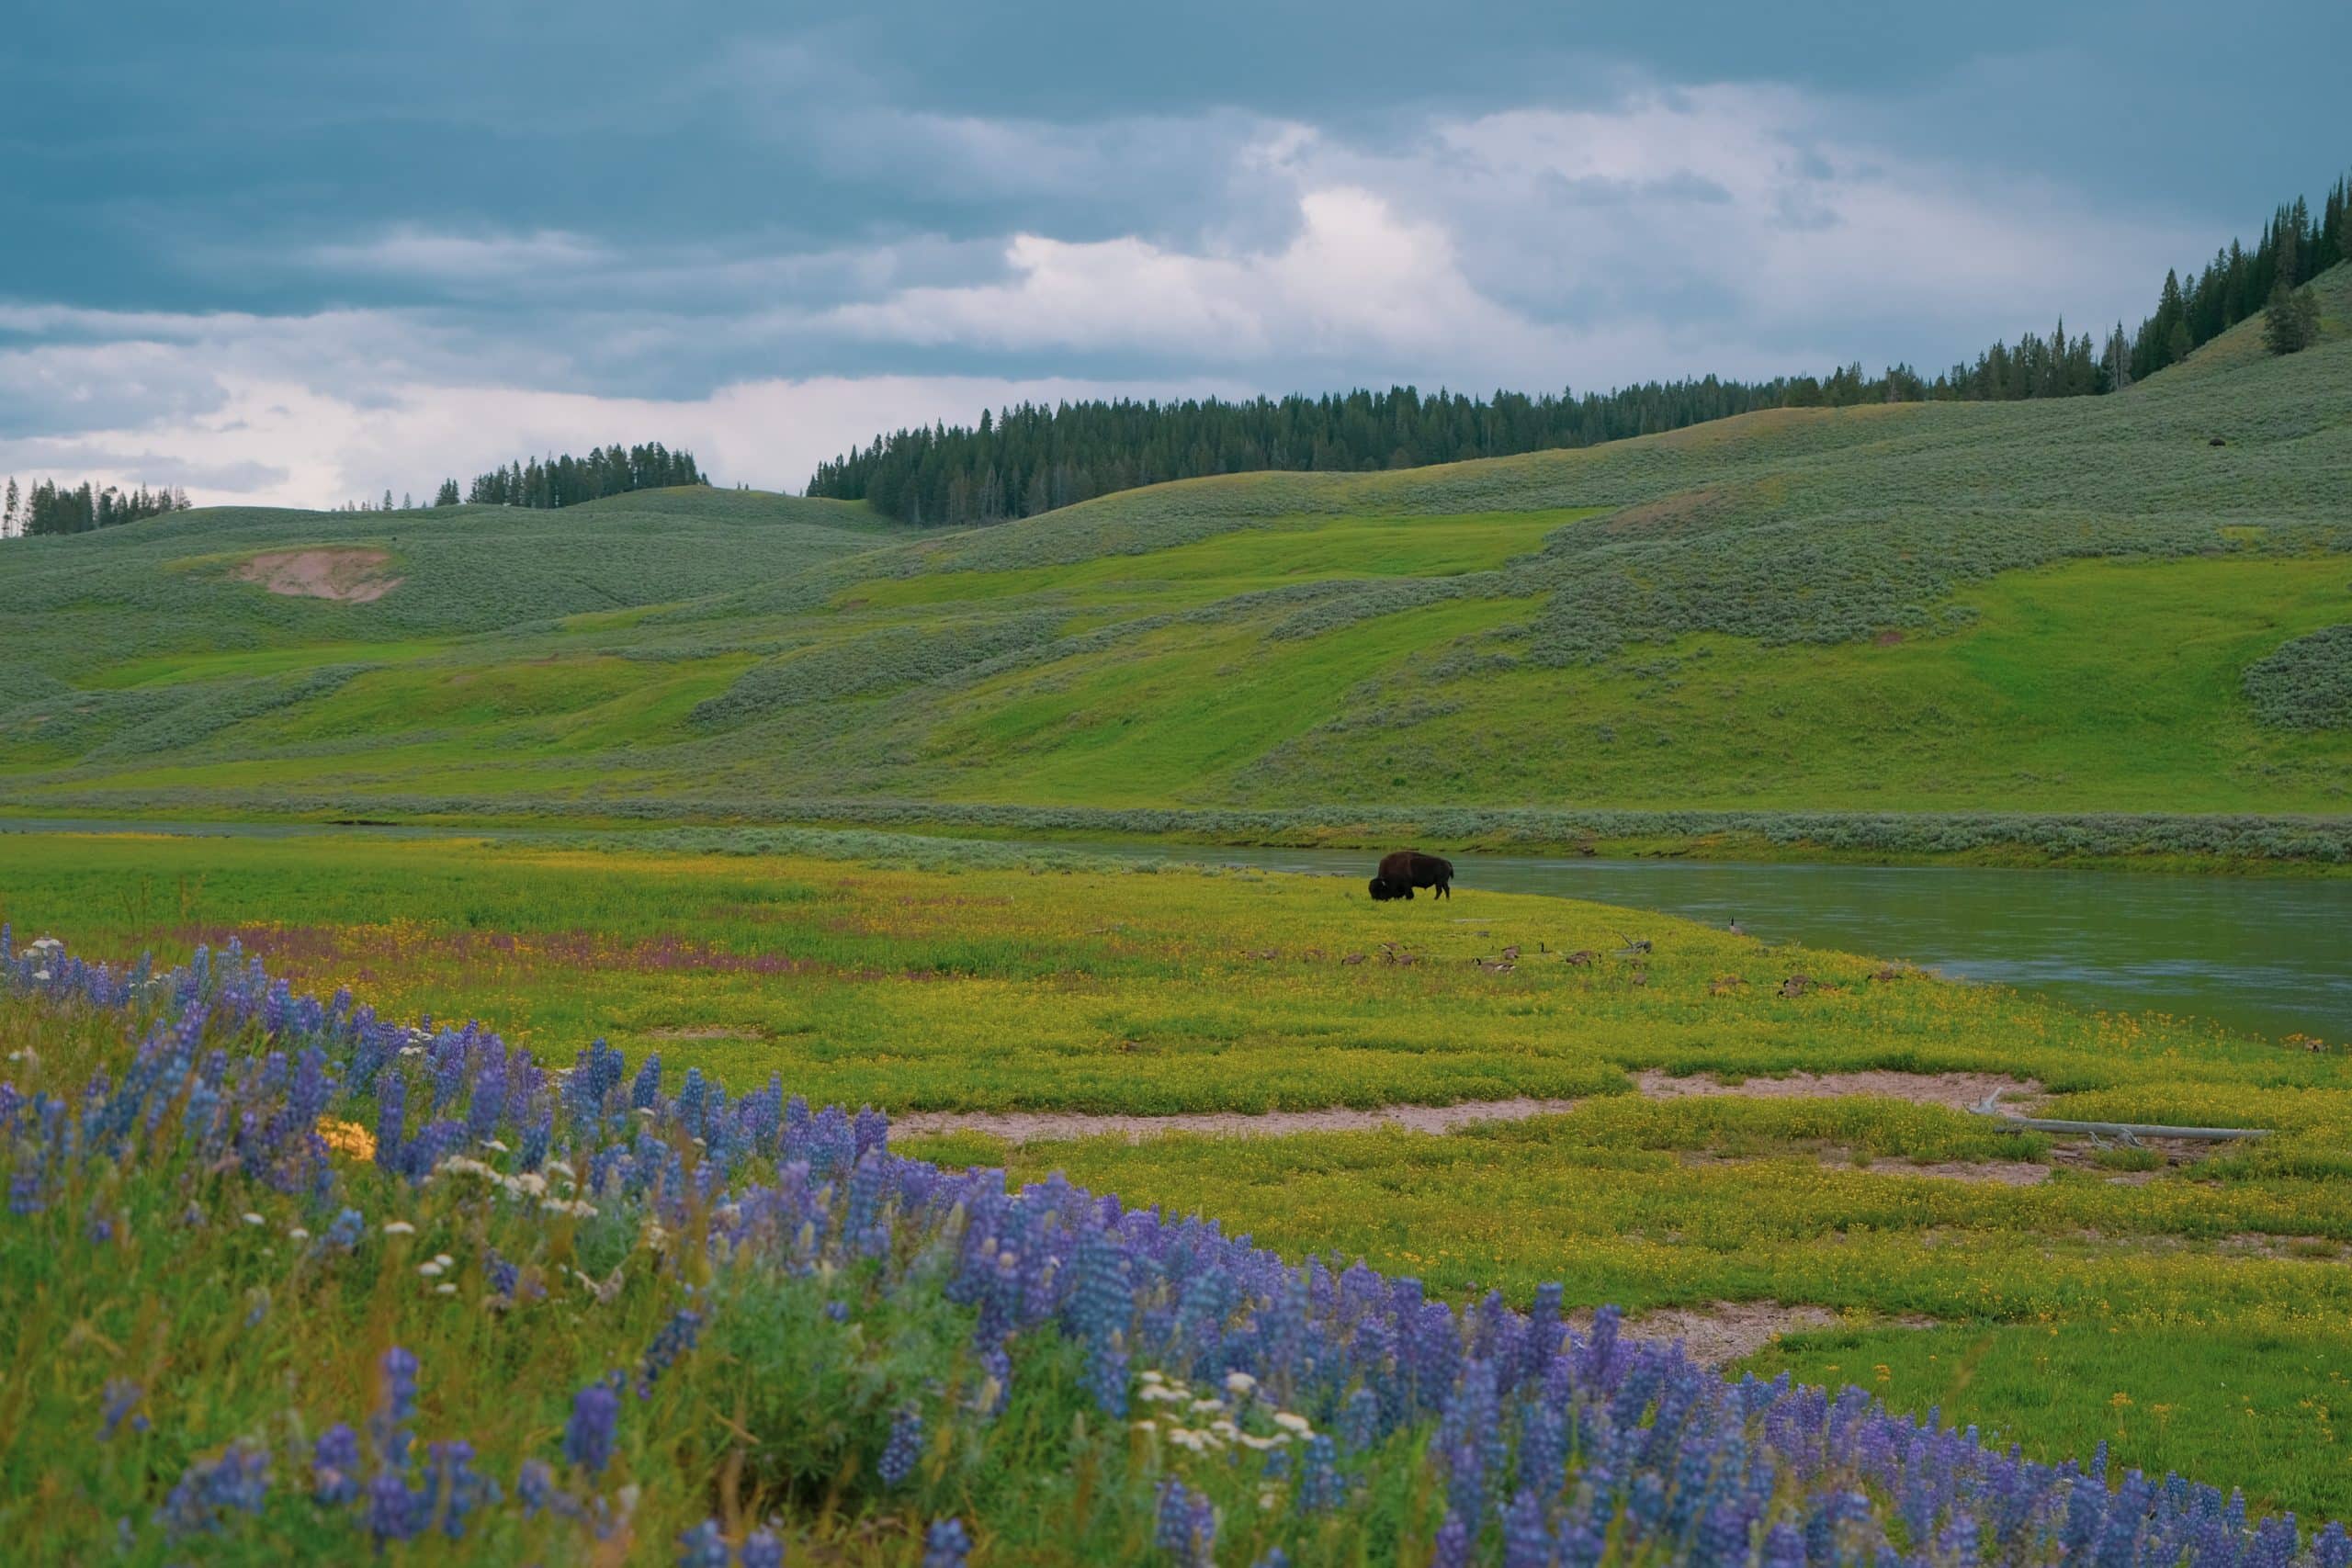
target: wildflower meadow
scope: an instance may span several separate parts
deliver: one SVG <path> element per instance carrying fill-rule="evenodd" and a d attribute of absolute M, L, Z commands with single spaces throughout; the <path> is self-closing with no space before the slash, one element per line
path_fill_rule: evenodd
<path fill-rule="evenodd" d="M 2101 1450 L 2047 1465 L 1939 1419 L 1897 1415 L 1865 1389 L 1713 1374 L 1673 1345 L 1627 1336 L 1612 1308 L 1570 1326 L 1558 1283 L 1451 1302 L 1411 1275 L 1284 1258 L 1201 1217 L 1126 1203 L 1050 1175 L 1012 1189 L 1002 1170 L 895 1154 L 882 1113 L 809 1105 L 777 1080 L 741 1092 L 589 1043 L 564 1066 L 476 1025 L 391 1022 L 349 995 L 303 996 L 232 946 L 170 970 L 96 964 L 9 932 L 0 1015 L 9 1049 L 0 1114 L 9 1200 L 0 1244 L 7 1331 L 0 1485 L 10 1539 L 52 1559 L 150 1562 L 324 1559 L 960 1563 L 995 1562 L 1922 1564 L 2053 1562 L 2346 1564 L 2352 1541 L 2207 1483 L 2114 1470 Z"/>

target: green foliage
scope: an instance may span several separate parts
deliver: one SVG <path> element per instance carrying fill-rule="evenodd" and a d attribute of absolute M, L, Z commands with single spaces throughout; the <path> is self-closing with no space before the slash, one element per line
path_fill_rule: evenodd
<path fill-rule="evenodd" d="M 671 451 L 659 443 L 623 447 L 617 444 L 594 448 L 584 459 L 567 455 L 515 462 L 476 477 L 465 499 L 472 503 L 544 508 L 564 507 L 640 490 L 708 484 L 689 451 Z M 454 479 L 444 481 L 436 506 L 456 503 L 456 487 Z"/>
<path fill-rule="evenodd" d="M 2245 670 L 2243 687 L 2260 721 L 2267 726 L 2288 730 L 2352 729 L 2352 624 L 2333 626 L 2291 640 Z"/>
<path fill-rule="evenodd" d="M 2299 353 L 2317 341 L 2320 330 L 2320 310 L 2316 297 L 2309 287 L 2289 288 L 2283 282 L 2272 294 L 2263 314 L 2263 335 L 2266 345 L 2274 355 Z"/>

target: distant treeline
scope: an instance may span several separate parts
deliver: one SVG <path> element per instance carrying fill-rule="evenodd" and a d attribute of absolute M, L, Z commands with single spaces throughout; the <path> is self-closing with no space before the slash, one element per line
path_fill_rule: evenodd
<path fill-rule="evenodd" d="M 89 480 L 67 490 L 50 480 L 40 480 L 23 491 L 12 476 L 0 494 L 0 537 L 77 534 L 186 509 L 191 504 L 184 490 L 164 487 L 152 491 L 142 486 L 127 491 L 113 486 L 96 487 Z"/>
<path fill-rule="evenodd" d="M 457 505 L 461 500 L 475 503 L 544 508 L 562 507 L 638 490 L 708 483 L 692 454 L 656 443 L 625 447 L 618 445 L 594 447 L 585 458 L 566 455 L 515 462 L 476 477 L 461 497 L 456 479 L 444 479 L 435 498 L 435 506 Z"/>
<path fill-rule="evenodd" d="M 2233 241 L 2188 283 L 2168 272 L 2155 310 L 2132 333 L 2119 321 L 2102 339 L 2067 333 L 2063 318 L 2047 339 L 2029 332 L 2014 347 L 2001 342 L 1929 380 L 1905 364 L 1871 378 L 1857 362 L 1823 378 L 1802 376 L 1749 383 L 1708 378 L 1577 395 L 1496 392 L 1491 399 L 1412 389 L 1241 401 L 1091 401 L 983 411 L 977 426 L 903 429 L 818 468 L 808 495 L 866 501 L 883 513 L 909 522 L 956 525 L 1023 517 L 1136 486 L 1204 475 L 1269 469 L 1358 470 L 1410 467 L 1585 445 L 1668 430 L 1763 408 L 1927 400 L 1996 400 L 2093 395 L 2119 389 L 2175 362 L 2352 254 L 2352 183 L 2338 181 L 2315 218 L 2302 198 L 2278 209 L 2252 250 Z M 2294 344 L 2293 334 L 2271 333 L 2274 349 Z"/>

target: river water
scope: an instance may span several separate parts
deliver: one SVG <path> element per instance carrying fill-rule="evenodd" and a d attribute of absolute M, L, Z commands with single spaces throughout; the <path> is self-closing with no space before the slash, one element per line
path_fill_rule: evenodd
<path fill-rule="evenodd" d="M 1645 861 L 1456 854 L 1456 897 L 1469 914 L 1482 890 L 1559 896 L 1667 912 L 1721 926 L 1736 920 L 1755 937 L 1905 960 L 1952 976 L 2003 983 L 2093 1008 L 2199 1017 L 2271 1039 L 2300 1032 L 2339 1044 L 2352 1040 L 2352 879 L 2222 876 L 2019 869 Z M 1181 859 L 1363 880 L 1377 856 L 1360 851 L 1237 849 L 1059 841 L 1046 847 L 1138 859 Z M 166 831 L 262 837 L 361 831 L 396 836 L 538 837 L 429 828 L 358 829 L 304 824 L 35 821 L 0 821 L 0 830 Z"/>

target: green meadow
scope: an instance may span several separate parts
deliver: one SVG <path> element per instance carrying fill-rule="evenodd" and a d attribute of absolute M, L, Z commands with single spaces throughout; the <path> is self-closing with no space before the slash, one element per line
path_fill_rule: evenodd
<path fill-rule="evenodd" d="M 209 511 L 11 547 L 0 563 L 0 624 L 17 658 L 0 708 L 0 778 L 16 812 L 505 820 L 945 820 L 988 809 L 1051 831 L 1068 812 L 1180 812 L 1146 830 L 1215 838 L 1245 811 L 1370 844 L 1365 813 L 1548 811 L 1552 841 L 1582 840 L 1610 812 L 1908 818 L 1917 852 L 1999 848 L 2005 829 L 1951 826 L 1996 814 L 2248 817 L 2322 828 L 2325 860 L 2341 854 L 2352 749 L 2335 710 L 2261 696 L 2266 660 L 2326 683 L 2352 609 L 2343 495 L 2352 463 L 2352 282 L 2342 268 L 2322 279 L 2325 339 L 2283 360 L 2249 351 L 2251 322 L 2125 394 L 2049 402 L 1779 410 L 1599 447 L 1391 473 L 1231 475 L 1136 491 L 988 529 L 925 532 L 845 503 L 711 490 L 641 492 L 552 513 L 471 506 L 380 515 Z M 381 551 L 380 596 L 364 602 L 294 597 L 247 579 L 256 556 Z M 1707 850 L 1711 830 L 1662 817 L 1601 836 Z M 2139 829 L 2136 850 L 2232 857 L 2156 828 Z"/>

